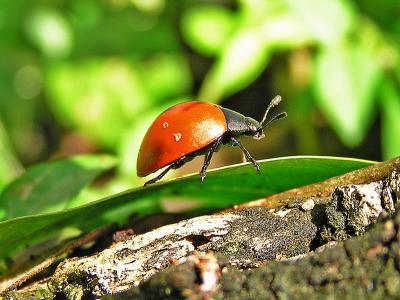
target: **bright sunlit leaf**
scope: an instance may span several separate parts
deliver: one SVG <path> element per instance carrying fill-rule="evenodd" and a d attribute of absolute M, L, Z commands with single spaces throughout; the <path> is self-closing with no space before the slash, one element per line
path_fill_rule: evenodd
<path fill-rule="evenodd" d="M 260 28 L 262 32 L 264 40 L 269 44 L 274 47 L 287 48 L 291 49 L 291 48 L 304 46 L 313 42 L 313 38 L 310 32 L 309 33 L 303 25 L 299 22 L 290 14 L 286 12 L 286 13 L 267 18 L 265 20 Z"/>
<path fill-rule="evenodd" d="M 220 98 L 228 96 L 240 90 L 249 84 L 261 73 L 268 63 L 271 53 L 271 51 L 266 44 L 260 31 L 256 29 L 249 28 L 238 32 L 226 46 L 221 55 L 208 74 L 204 82 L 200 92 L 199 98 L 217 102 Z"/>
<path fill-rule="evenodd" d="M 400 132 L 400 92 L 392 82 L 388 81 L 384 85 L 382 91 L 381 98 L 382 96 L 382 110 L 383 114 L 382 121 L 382 145 L 383 155 L 385 159 L 389 159 L 400 155 L 400 138 L 399 140 Z"/>
<path fill-rule="evenodd" d="M 374 59 L 368 51 L 359 45 L 349 44 L 336 47 L 325 48 L 321 50 L 317 57 L 316 63 L 315 82 L 315 90 L 317 98 L 317 104 L 324 113 L 330 124 L 344 144 L 350 147 L 357 146 L 363 139 L 372 122 L 374 110 L 374 94 L 377 81 L 380 75 L 380 70 Z"/>
<path fill-rule="evenodd" d="M 65 127 L 75 129 L 84 134 L 91 137 L 96 143 L 115 149 L 118 145 L 125 129 L 140 112 L 152 103 L 144 90 L 140 78 L 135 70 L 134 66 L 121 59 L 106 59 L 104 60 L 93 60 L 74 64 L 68 63 L 55 65 L 48 74 L 46 82 L 46 87 L 49 94 L 49 105 L 58 120 L 62 122 Z"/>
<path fill-rule="evenodd" d="M 177 54 L 171 54 L 161 53 L 152 56 L 140 63 L 141 73 L 140 72 L 141 77 L 146 79 L 143 83 L 146 92 L 151 98 L 156 100 L 157 102 L 168 101 L 173 98 L 190 93 L 192 84 L 191 79 L 191 75 L 189 65 L 187 60 L 183 55 Z"/>
<path fill-rule="evenodd" d="M 349 31 L 353 25 L 353 21 L 355 18 L 353 14 L 353 9 L 349 1 L 341 0 L 331 0 L 327 1 L 313 0 L 285 0 L 288 7 L 289 13 L 300 28 L 307 32 L 317 41 L 323 44 L 329 45 L 339 43 Z"/>
<path fill-rule="evenodd" d="M 255 0 L 239 0 L 241 10 L 241 14 L 244 18 L 246 24 L 263 24 L 262 29 L 265 35 L 266 41 L 272 44 L 289 47 L 300 46 L 307 42 L 316 42 L 328 45 L 337 43 L 347 34 L 354 24 L 355 15 L 352 6 L 348 1 L 342 0 L 323 1 L 315 0 L 277 0 L 273 1 Z"/>
<path fill-rule="evenodd" d="M 158 13 L 164 9 L 165 5 L 165 0 L 130 0 L 131 2 L 137 9 L 147 13 Z"/>
<path fill-rule="evenodd" d="M 31 12 L 27 19 L 26 26 L 26 31 L 28 36 L 31 40 L 43 53 L 45 55 L 52 58 L 63 57 L 69 54 L 73 43 L 73 35 L 71 27 L 64 15 L 55 9 L 47 7 L 48 8 L 39 8 Z"/>
<path fill-rule="evenodd" d="M 232 33 L 235 23 L 235 18 L 232 12 L 222 6 L 214 5 L 203 5 L 201 6 L 196 6 L 184 12 L 181 23 L 181 30 L 186 41 L 189 45 L 200 53 L 207 56 L 214 56 L 222 50 Z"/>

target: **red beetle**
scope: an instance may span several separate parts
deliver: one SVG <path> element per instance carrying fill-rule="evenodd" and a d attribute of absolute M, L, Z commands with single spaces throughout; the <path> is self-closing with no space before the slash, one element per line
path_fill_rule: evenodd
<path fill-rule="evenodd" d="M 257 162 L 240 142 L 238 138 L 243 135 L 260 139 L 264 137 L 263 129 L 272 122 L 287 116 L 286 112 L 280 113 L 267 122 L 266 118 L 270 109 L 280 103 L 282 97 L 276 96 L 269 104 L 261 122 L 245 116 L 239 113 L 214 104 L 196 101 L 192 101 L 178 104 L 166 110 L 156 119 L 148 130 L 142 142 L 137 159 L 137 176 L 144 177 L 168 165 L 159 175 L 145 183 L 145 185 L 152 184 L 159 180 L 171 169 L 176 169 L 199 155 L 205 154 L 205 160 L 199 176 L 203 182 L 213 154 L 221 144 L 229 144 L 240 147 L 248 161 L 252 162 L 258 174 L 261 171 Z"/>

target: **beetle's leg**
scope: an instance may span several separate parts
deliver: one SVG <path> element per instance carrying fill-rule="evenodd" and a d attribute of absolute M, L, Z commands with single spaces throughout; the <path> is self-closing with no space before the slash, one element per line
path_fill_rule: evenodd
<path fill-rule="evenodd" d="M 214 142 L 208 152 L 206 153 L 204 163 L 200 173 L 200 179 L 203 183 L 206 176 L 206 172 L 209 165 L 210 164 L 213 153 L 215 152 L 221 143 L 222 141 L 222 136 L 215 141 Z"/>
<path fill-rule="evenodd" d="M 163 177 L 172 169 L 173 169 L 177 168 L 181 166 L 185 163 L 186 156 L 184 156 L 179 159 L 173 162 L 158 175 L 154 178 L 146 182 L 144 185 L 145 186 L 152 184 L 158 181 Z"/>
<path fill-rule="evenodd" d="M 255 159 L 252 156 L 247 149 L 243 146 L 239 140 L 234 137 L 231 137 L 232 144 L 235 146 L 239 146 L 243 152 L 247 160 L 248 161 L 252 163 L 258 174 L 259 172 L 260 174 L 260 169 L 259 165 Z"/>
<path fill-rule="evenodd" d="M 168 171 L 172 169 L 173 168 L 173 164 L 171 164 L 158 175 L 154 178 L 148 181 L 143 185 L 146 186 L 147 186 L 154 183 L 158 181 L 168 173 Z"/>

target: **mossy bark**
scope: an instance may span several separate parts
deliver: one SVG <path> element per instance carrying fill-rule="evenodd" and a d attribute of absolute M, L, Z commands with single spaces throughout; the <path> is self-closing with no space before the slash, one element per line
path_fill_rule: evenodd
<path fill-rule="evenodd" d="M 246 299 L 400 299 L 400 213 L 396 213 L 375 225 L 373 229 L 363 236 L 320 249 L 313 253 L 294 259 L 282 261 L 272 261 L 261 267 L 243 270 L 232 266 L 228 263 L 226 258 L 219 257 L 218 262 L 221 270 L 218 283 L 212 293 L 202 293 L 199 287 L 203 279 L 199 275 L 199 268 L 192 260 L 177 266 L 172 266 L 154 276 L 147 282 L 122 294 L 112 297 L 116 299 L 183 299 L 189 297 L 195 299 Z"/>

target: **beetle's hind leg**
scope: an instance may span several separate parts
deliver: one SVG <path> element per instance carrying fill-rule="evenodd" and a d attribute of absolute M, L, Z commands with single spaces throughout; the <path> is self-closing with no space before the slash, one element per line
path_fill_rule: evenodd
<path fill-rule="evenodd" d="M 186 161 L 187 157 L 185 156 L 184 156 L 173 162 L 158 175 L 154 178 L 148 181 L 143 185 L 146 186 L 147 186 L 156 182 L 163 178 L 171 169 L 175 169 L 178 168 L 183 165 Z"/>
<path fill-rule="evenodd" d="M 206 176 L 206 172 L 209 165 L 211 161 L 213 153 L 217 151 L 218 147 L 221 145 L 222 141 L 222 136 L 215 140 L 210 148 L 206 154 L 203 166 L 200 172 L 200 179 L 203 183 Z"/>
<path fill-rule="evenodd" d="M 260 174 L 260 169 L 259 165 L 256 160 L 255 160 L 247 149 L 243 146 L 239 140 L 234 137 L 231 137 L 231 141 L 234 146 L 236 146 L 240 147 L 244 154 L 247 160 L 248 161 L 252 163 L 258 174 L 259 172 Z"/>

